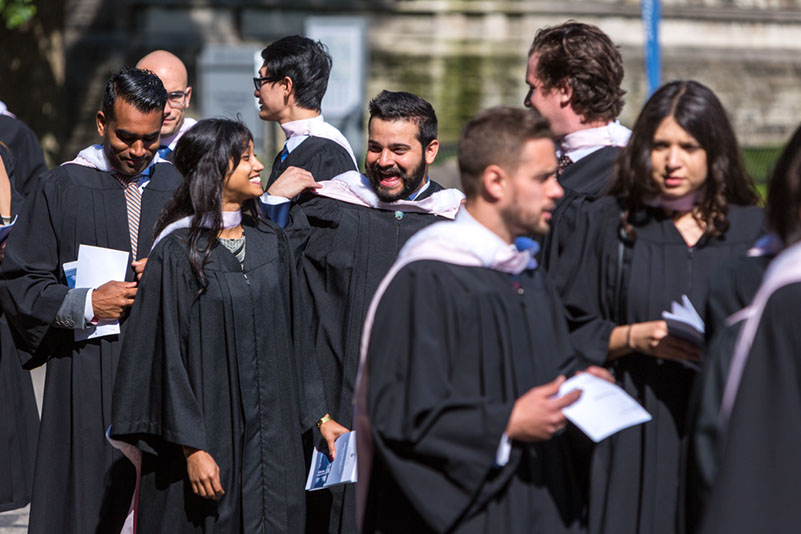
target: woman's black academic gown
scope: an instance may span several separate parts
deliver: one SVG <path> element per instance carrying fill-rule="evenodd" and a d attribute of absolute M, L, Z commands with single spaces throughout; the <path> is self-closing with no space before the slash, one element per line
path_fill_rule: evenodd
<path fill-rule="evenodd" d="M 303 532 L 305 468 L 300 434 L 326 413 L 317 362 L 305 347 L 293 260 L 284 233 L 274 226 L 245 219 L 246 255 L 243 267 L 229 250 L 217 243 L 204 269 L 209 281 L 205 292 L 198 297 L 199 285 L 188 260 L 187 230 L 180 230 L 165 238 L 151 253 L 129 321 L 129 333 L 123 348 L 113 399 L 112 436 L 138 445 L 144 452 L 137 521 L 140 532 L 201 533 Z M 207 450 L 217 463 L 225 495 L 217 502 L 194 495 L 188 480 L 181 445 Z"/>
<path fill-rule="evenodd" d="M 571 327 L 571 339 L 577 349 L 596 365 L 606 361 L 609 337 L 614 326 L 662 319 L 661 313 L 686 294 L 701 317 L 705 317 L 709 280 L 734 258 L 743 255 L 763 232 L 763 211 L 756 207 L 728 206 L 729 230 L 720 238 L 704 237 L 694 246 L 688 247 L 670 218 L 652 208 L 631 215 L 629 220 L 637 231 L 635 243 L 623 246 L 619 231 L 620 209 L 616 198 L 603 198 L 584 212 L 560 265 L 573 266 L 553 273 L 564 299 Z M 685 418 L 690 390 L 696 372 L 683 364 L 634 353 L 620 358 L 609 365 L 621 386 L 642 404 L 653 417 L 653 421 L 621 431 L 595 447 L 590 472 L 589 495 L 589 532 L 610 534 L 645 533 L 654 534 L 675 532 L 679 493 L 681 446 L 686 437 Z"/>

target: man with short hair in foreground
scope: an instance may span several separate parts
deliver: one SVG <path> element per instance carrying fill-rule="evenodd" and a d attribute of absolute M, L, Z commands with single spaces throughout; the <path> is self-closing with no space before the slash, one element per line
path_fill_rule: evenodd
<path fill-rule="evenodd" d="M 572 476 L 571 460 L 559 431 L 567 422 L 561 410 L 578 399 L 580 391 L 554 398 L 566 376 L 576 368 L 561 305 L 554 286 L 532 258 L 537 244 L 521 236 L 548 232 L 550 212 L 563 192 L 555 177 L 557 165 L 552 134 L 547 121 L 534 112 L 501 106 L 479 114 L 466 125 L 459 143 L 459 164 L 466 203 L 453 222 L 443 222 L 424 229 L 409 240 L 376 293 L 365 324 L 356 414 L 359 445 L 359 502 L 363 511 L 363 533 L 453 532 L 556 533 L 581 531 L 581 499 Z M 593 367 L 591 373 L 610 379 L 607 372 Z"/>

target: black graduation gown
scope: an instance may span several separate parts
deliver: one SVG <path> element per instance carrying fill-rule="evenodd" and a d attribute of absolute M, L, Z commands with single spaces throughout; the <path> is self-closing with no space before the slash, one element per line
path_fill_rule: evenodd
<path fill-rule="evenodd" d="M 79 244 L 85 244 L 131 251 L 124 192 L 118 181 L 106 172 L 73 164 L 56 167 L 41 179 L 35 191 L 27 198 L 14 230 L 9 237 L 0 272 L 0 302 L 15 333 L 18 354 L 26 369 L 48 363 L 35 470 L 29 532 L 33 534 L 58 532 L 63 533 L 111 532 L 119 529 L 127 512 L 133 487 L 133 469 L 130 463 L 106 442 L 104 434 L 110 423 L 112 384 L 117 365 L 121 338 L 125 336 L 126 320 L 121 320 L 121 335 L 75 343 L 73 331 L 50 326 L 68 290 L 62 264 L 77 259 Z M 138 249 L 144 255 L 150 250 L 154 224 L 161 209 L 183 179 L 171 164 L 157 164 L 143 193 Z M 133 270 L 129 269 L 125 280 L 133 280 Z"/>
<path fill-rule="evenodd" d="M 695 532 L 716 475 L 719 454 L 718 427 L 721 404 L 736 341 L 742 323 L 726 327 L 726 319 L 749 304 L 756 293 L 772 256 L 737 258 L 710 281 L 710 291 L 707 303 L 707 315 L 705 319 L 707 346 L 704 352 L 702 367 L 693 386 L 690 398 L 687 419 L 688 447 L 686 465 L 686 483 L 682 485 L 685 495 L 682 501 L 684 508 L 680 523 L 685 526 L 687 532 Z"/>
<path fill-rule="evenodd" d="M 363 532 L 549 533 L 580 532 L 580 501 L 563 435 L 534 445 L 514 442 L 508 465 L 495 468 L 496 452 L 516 399 L 531 388 L 549 382 L 561 373 L 569 374 L 575 365 L 556 291 L 541 270 L 523 272 L 519 279 L 522 295 L 514 288 L 512 275 L 484 268 L 460 266 L 436 261 L 416 261 L 402 268 L 387 288 L 376 311 L 368 351 L 367 413 L 372 429 L 374 450 Z"/>
<path fill-rule="evenodd" d="M 591 201 L 606 194 L 611 186 L 617 157 L 622 148 L 609 146 L 601 148 L 567 167 L 561 174 L 558 179 L 564 190 L 564 196 L 557 201 L 550 223 L 551 230 L 541 238 L 541 250 L 539 254 L 540 263 L 547 270 L 559 269 L 558 262 L 576 227 L 578 217 Z"/>
<path fill-rule="evenodd" d="M 801 462 L 798 454 L 801 449 L 801 363 L 801 329 L 798 324 L 801 283 L 796 282 L 779 288 L 769 297 L 752 344 L 725 433 L 725 439 L 716 480 L 703 521 L 702 533 L 801 532 L 801 513 L 798 506 L 798 489 L 801 478 Z"/>
<path fill-rule="evenodd" d="M 36 136 L 30 128 L 22 121 L 5 115 L 0 115 L 0 141 L 9 147 L 16 166 L 15 176 L 16 188 L 22 195 L 26 196 L 33 191 L 40 176 L 48 171 L 44 158 L 43 152 Z"/>
<path fill-rule="evenodd" d="M 316 181 L 325 181 L 345 172 L 358 170 L 347 150 L 336 142 L 322 137 L 310 136 L 289 153 L 286 159 L 282 163 L 280 152 L 275 158 L 267 184 L 268 188 L 290 166 L 298 167 L 310 172 Z"/>
<path fill-rule="evenodd" d="M 217 243 L 204 270 L 208 278 L 207 290 L 197 297 L 200 286 L 189 264 L 186 228 L 169 236 L 153 251 L 131 314 L 116 381 L 113 399 L 112 436 L 133 443 L 144 450 L 137 525 L 141 532 L 187 533 L 192 532 L 244 533 L 271 532 L 298 533 L 304 531 L 306 474 L 301 435 L 326 413 L 319 370 L 305 337 L 294 264 L 285 235 L 275 226 L 244 219 L 246 253 L 243 267 L 229 250 Z M 192 494 L 180 445 L 206 450 L 217 462 L 225 495 L 217 503 Z"/>
<path fill-rule="evenodd" d="M 30 502 L 39 420 L 34 391 L 30 373 L 22 369 L 17 357 L 11 334 L 5 317 L 0 317 L 0 512 L 23 507 Z M 14 159 L 6 148 L 0 145 L 0 153 L 10 179 L 12 190 L 12 217 L 19 212 L 21 205 L 21 196 L 16 192 Z"/>
<path fill-rule="evenodd" d="M 638 235 L 633 246 L 620 247 L 618 202 L 608 197 L 599 200 L 582 215 L 570 245 L 565 252 L 564 268 L 553 272 L 563 297 L 571 326 L 571 338 L 577 350 L 592 362 L 603 364 L 606 358 L 609 336 L 614 326 L 662 319 L 660 314 L 685 293 L 701 316 L 705 317 L 709 282 L 728 262 L 743 254 L 763 232 L 763 214 L 760 207 L 729 206 L 730 229 L 722 238 L 703 238 L 693 247 L 688 247 L 670 219 L 653 208 L 634 214 L 630 219 Z M 696 372 L 678 363 L 635 354 L 616 359 L 611 366 L 619 384 L 651 413 L 653 421 L 624 430 L 595 447 L 589 487 L 589 532 L 621 534 L 643 532 L 656 534 L 676 532 L 679 494 L 681 448 L 686 436 L 685 419 L 689 394 Z"/>
<path fill-rule="evenodd" d="M 405 213 L 369 208 L 315 195 L 305 195 L 292 210 L 291 222 L 286 230 L 301 262 L 300 286 L 308 309 L 309 328 L 320 364 L 328 409 L 334 420 L 351 429 L 353 410 L 352 404 L 358 367 L 362 328 L 371 299 L 380 282 L 393 264 L 401 248 L 414 233 L 429 225 L 444 219 L 435 215 L 420 213 Z M 309 532 L 355 532 L 355 492 L 353 486 L 347 486 L 309 493 Z M 428 187 L 416 200 L 421 200 L 444 188 L 432 180 Z"/>

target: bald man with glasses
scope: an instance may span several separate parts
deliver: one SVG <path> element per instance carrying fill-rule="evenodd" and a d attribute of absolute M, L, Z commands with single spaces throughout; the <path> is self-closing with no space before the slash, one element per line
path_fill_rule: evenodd
<path fill-rule="evenodd" d="M 197 121 L 185 115 L 190 102 L 192 93 L 192 87 L 188 85 L 188 77 L 185 65 L 177 56 L 164 50 L 157 50 L 148 54 L 138 61 L 136 68 L 150 70 L 160 78 L 168 93 L 168 98 L 161 130 L 161 140 L 158 152 L 161 158 L 172 161 L 173 152 L 180 137 L 194 125 Z"/>

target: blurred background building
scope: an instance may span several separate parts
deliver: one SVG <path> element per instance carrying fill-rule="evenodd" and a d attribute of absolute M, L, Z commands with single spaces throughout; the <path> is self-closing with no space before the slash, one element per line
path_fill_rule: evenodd
<path fill-rule="evenodd" d="M 64 161 L 97 139 L 93 117 L 100 104 L 105 81 L 112 73 L 154 49 L 165 48 L 186 62 L 194 92 L 189 114 L 195 117 L 239 114 L 249 124 L 269 155 L 284 141 L 280 131 L 255 119 L 252 74 L 261 47 L 287 34 L 307 34 L 327 42 L 335 58 L 335 70 L 323 110 L 327 118 L 345 130 L 358 153 L 362 153 L 367 100 L 383 89 L 411 91 L 433 103 L 440 120 L 440 139 L 444 146 L 440 165 L 453 158 L 455 141 L 464 122 L 480 109 L 497 104 L 521 105 L 527 89 L 524 79 L 528 48 L 537 29 L 571 18 L 598 25 L 620 45 L 626 68 L 626 106 L 620 120 L 630 126 L 647 95 L 643 53 L 644 36 L 639 0 L 549 1 L 409 0 L 15 0 L 36 7 L 36 14 L 19 27 L 0 30 L 0 99 L 39 134 L 51 165 Z M 750 170 L 758 178 L 764 177 L 780 147 L 801 119 L 801 0 L 661 0 L 662 81 L 693 78 L 712 87 L 727 107 L 742 143 Z"/>

